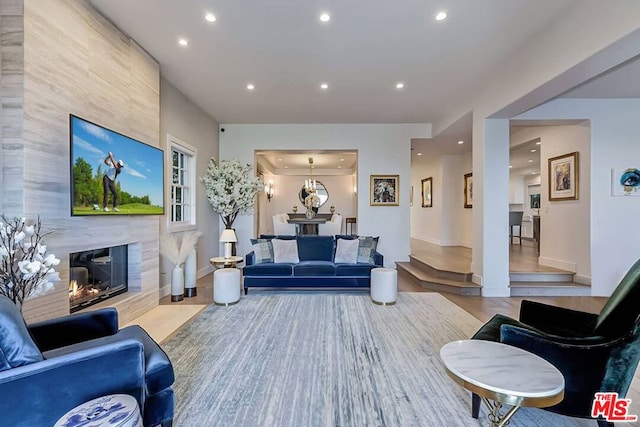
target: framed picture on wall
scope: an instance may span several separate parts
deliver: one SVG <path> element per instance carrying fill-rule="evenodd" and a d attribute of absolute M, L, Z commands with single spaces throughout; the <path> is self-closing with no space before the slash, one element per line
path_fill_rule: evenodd
<path fill-rule="evenodd" d="M 548 174 L 549 196 L 549 201 L 576 200 L 579 198 L 579 177 L 578 173 L 579 167 L 579 152 L 574 152 L 548 159 Z"/>
<path fill-rule="evenodd" d="M 472 173 L 464 174 L 464 208 L 472 208 L 473 202 L 473 178 Z"/>
<path fill-rule="evenodd" d="M 410 189 L 410 206 L 413 206 L 414 188 L 414 186 L 411 186 Z"/>
<path fill-rule="evenodd" d="M 423 179 L 421 182 L 422 184 L 422 207 L 432 207 L 432 177 Z"/>
<path fill-rule="evenodd" d="M 370 206 L 399 206 L 399 175 L 370 175 Z"/>

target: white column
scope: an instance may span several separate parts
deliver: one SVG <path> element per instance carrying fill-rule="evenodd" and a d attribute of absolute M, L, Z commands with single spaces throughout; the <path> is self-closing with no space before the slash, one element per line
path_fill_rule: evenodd
<path fill-rule="evenodd" d="M 509 172 L 509 119 L 485 119 L 474 114 L 473 135 L 473 237 L 472 268 L 475 282 L 482 285 L 482 295 L 486 297 L 510 297 L 509 280 L 508 212 Z"/>

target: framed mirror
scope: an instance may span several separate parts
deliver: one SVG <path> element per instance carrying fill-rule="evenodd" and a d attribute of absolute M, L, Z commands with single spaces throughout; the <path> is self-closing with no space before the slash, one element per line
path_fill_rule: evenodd
<path fill-rule="evenodd" d="M 322 182 L 316 180 L 316 192 L 320 200 L 320 207 L 324 205 L 327 201 L 329 197 L 328 191 Z M 304 207 L 304 200 L 308 194 L 303 185 L 299 191 L 299 199 Z"/>

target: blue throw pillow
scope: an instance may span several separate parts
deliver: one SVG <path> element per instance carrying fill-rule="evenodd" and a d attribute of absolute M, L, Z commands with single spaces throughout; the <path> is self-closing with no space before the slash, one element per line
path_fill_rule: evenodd
<path fill-rule="evenodd" d="M 23 318 L 19 310 L 10 299 L 4 296 L 0 295 L 0 371 L 17 367 L 44 360 L 42 355 L 30 335 Z"/>
<path fill-rule="evenodd" d="M 274 255 L 273 246 L 270 239 L 251 239 L 251 241 L 255 257 L 255 264 L 270 263 L 274 263 Z"/>
<path fill-rule="evenodd" d="M 359 240 L 357 262 L 360 263 L 375 264 L 374 258 L 376 251 L 379 237 L 361 236 L 357 239 Z"/>

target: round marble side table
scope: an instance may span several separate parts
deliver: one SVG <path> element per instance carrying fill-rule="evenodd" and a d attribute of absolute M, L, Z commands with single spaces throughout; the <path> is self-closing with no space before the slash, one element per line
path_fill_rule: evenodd
<path fill-rule="evenodd" d="M 520 407 L 549 407 L 561 402 L 564 396 L 564 377 L 553 365 L 540 357 L 519 348 L 496 342 L 477 340 L 462 340 L 448 343 L 441 348 L 440 355 L 448 374 L 453 380 L 481 397 L 489 411 L 489 419 L 492 427 L 504 427 Z M 512 405 L 503 415 L 502 404 Z"/>

